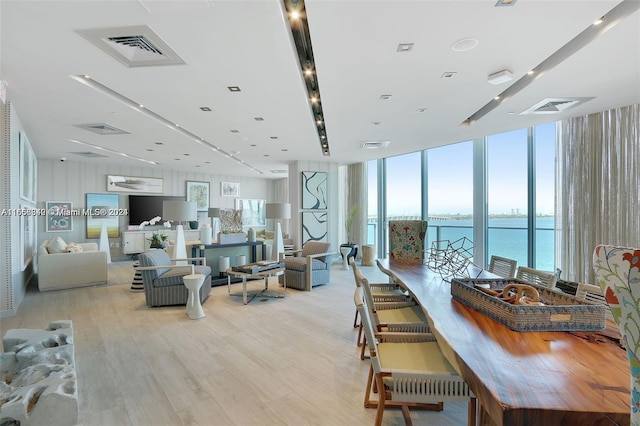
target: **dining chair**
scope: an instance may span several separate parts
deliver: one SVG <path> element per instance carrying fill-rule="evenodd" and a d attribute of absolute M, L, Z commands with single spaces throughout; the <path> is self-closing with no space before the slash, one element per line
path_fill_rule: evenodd
<path fill-rule="evenodd" d="M 605 312 L 606 318 L 612 321 L 615 321 L 612 314 L 608 304 L 600 287 L 596 285 L 585 283 L 578 283 L 577 290 L 575 296 L 580 299 L 593 303 L 606 305 L 607 308 Z"/>
<path fill-rule="evenodd" d="M 369 283 L 369 287 L 371 290 L 374 303 L 401 302 L 407 302 L 407 306 L 415 305 L 416 303 L 403 288 L 395 284 L 385 283 Z M 353 257 L 348 260 L 353 272 L 356 287 L 360 287 L 362 281 L 365 277 L 357 266 Z M 358 324 L 358 312 L 356 308 L 353 328 L 359 328 L 357 340 L 357 345 L 358 347 L 362 345 L 361 336 L 362 338 L 362 323 Z"/>
<path fill-rule="evenodd" d="M 371 363 L 365 391 L 364 406 L 368 408 L 377 408 L 375 426 L 381 426 L 385 407 L 400 407 L 406 424 L 412 425 L 409 408 L 443 411 L 445 402 L 460 401 L 468 402 L 468 425 L 476 425 L 476 404 L 475 397 L 464 380 L 459 375 L 443 354 L 433 333 L 388 333 L 376 331 L 364 299 L 362 288 L 356 288 L 354 302 L 360 314 L 369 349 Z M 378 394 L 377 401 L 371 399 L 372 390 Z"/>
<path fill-rule="evenodd" d="M 414 301 L 390 302 L 375 303 L 368 280 L 363 277 L 359 280 L 365 298 L 367 302 L 366 305 L 374 327 L 378 331 L 396 332 L 405 333 L 429 333 L 430 331 L 427 318 L 421 306 Z M 362 348 L 360 356 L 362 360 L 366 359 L 365 350 L 365 345 L 367 337 L 366 334 L 363 339 Z"/>
<path fill-rule="evenodd" d="M 516 274 L 517 264 L 517 260 L 507 258 L 495 255 L 492 255 L 490 261 L 488 272 L 492 273 L 499 276 L 503 278 L 514 278 Z"/>
<path fill-rule="evenodd" d="M 428 221 L 418 220 L 391 220 L 389 223 L 389 256 L 393 259 L 402 259 L 420 262 L 424 262 L 425 250 L 425 237 L 428 225 Z"/>
<path fill-rule="evenodd" d="M 522 266 L 519 266 L 517 271 L 516 278 L 525 282 L 539 285 L 554 290 L 556 284 L 557 278 L 555 274 L 534 269 Z"/>
<path fill-rule="evenodd" d="M 599 245 L 595 247 L 593 258 L 593 265 L 596 282 L 601 289 L 610 308 L 615 321 L 618 325 L 620 333 L 623 339 L 629 361 L 631 377 L 631 409 L 630 413 L 632 425 L 640 425 L 640 374 L 640 248 L 619 247 L 608 245 Z"/>

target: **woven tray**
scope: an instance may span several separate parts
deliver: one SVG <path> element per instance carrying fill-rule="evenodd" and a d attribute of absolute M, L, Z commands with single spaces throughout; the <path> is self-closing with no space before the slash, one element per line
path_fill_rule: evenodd
<path fill-rule="evenodd" d="M 451 293 L 454 299 L 463 303 L 516 331 L 597 331 L 605 328 L 605 306 L 590 303 L 567 294 L 553 291 L 541 286 L 514 279 L 460 279 L 454 278 L 451 282 Z M 538 290 L 541 300 L 545 302 L 545 306 L 523 305 L 514 305 L 480 291 L 473 286 L 479 284 L 490 285 L 492 289 L 501 289 L 508 284 L 528 284 Z"/>

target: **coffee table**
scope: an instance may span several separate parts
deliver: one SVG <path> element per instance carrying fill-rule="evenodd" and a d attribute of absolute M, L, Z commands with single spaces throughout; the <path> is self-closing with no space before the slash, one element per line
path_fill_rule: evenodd
<path fill-rule="evenodd" d="M 268 270 L 252 273 L 243 272 L 239 271 L 235 271 L 231 268 L 227 269 L 228 293 L 233 296 L 240 296 L 240 294 L 231 294 L 231 277 L 241 278 L 243 287 L 242 295 L 243 299 L 243 304 L 247 304 L 258 296 L 270 298 L 284 298 L 284 293 L 286 293 L 286 282 L 285 267 L 277 267 L 279 268 L 268 269 Z M 278 276 L 283 274 L 284 278 L 284 290 L 283 294 L 275 293 L 267 293 L 268 289 L 268 278 Z M 265 288 L 258 291 L 247 292 L 247 279 L 264 279 Z"/>

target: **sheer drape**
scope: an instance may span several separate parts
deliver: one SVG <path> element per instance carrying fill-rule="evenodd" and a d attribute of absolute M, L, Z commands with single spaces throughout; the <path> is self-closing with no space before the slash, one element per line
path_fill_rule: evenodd
<path fill-rule="evenodd" d="M 640 105 L 630 106 L 562 121 L 557 151 L 558 155 L 556 218 L 557 227 L 556 240 L 556 264 L 563 270 L 562 279 L 581 282 L 594 282 L 591 258 L 596 244 L 607 244 L 637 247 L 640 242 Z"/>
<path fill-rule="evenodd" d="M 345 192 L 346 198 L 344 217 L 345 221 L 349 221 L 350 213 L 354 212 L 350 230 L 347 234 L 348 241 L 361 245 L 366 244 L 367 208 L 367 174 L 366 163 L 358 163 L 347 166 L 346 181 L 346 188 Z"/>

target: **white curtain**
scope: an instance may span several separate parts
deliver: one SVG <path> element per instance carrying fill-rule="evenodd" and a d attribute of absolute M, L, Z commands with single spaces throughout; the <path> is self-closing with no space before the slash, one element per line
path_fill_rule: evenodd
<path fill-rule="evenodd" d="M 357 163 L 347 166 L 345 195 L 346 197 L 344 217 L 345 222 L 349 220 L 350 215 L 352 214 L 351 228 L 346 236 L 349 242 L 357 244 L 361 247 L 366 244 L 367 226 L 367 170 L 366 163 Z"/>
<path fill-rule="evenodd" d="M 594 283 L 591 257 L 597 244 L 609 244 L 640 248 L 640 104 L 625 107 L 562 121 L 558 143 L 556 222 L 556 263 L 562 271 L 562 278 L 570 281 Z"/>

